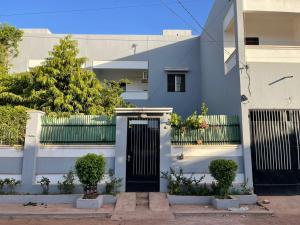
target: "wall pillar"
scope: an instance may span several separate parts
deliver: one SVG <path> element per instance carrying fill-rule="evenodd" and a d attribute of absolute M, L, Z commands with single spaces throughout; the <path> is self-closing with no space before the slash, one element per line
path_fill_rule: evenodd
<path fill-rule="evenodd" d="M 27 122 L 25 139 L 24 148 L 23 160 L 22 173 L 21 178 L 22 176 L 22 191 L 25 192 L 30 192 L 32 191 L 32 187 L 35 183 L 36 169 L 36 158 L 37 152 L 39 148 L 40 143 L 41 123 L 41 118 L 44 114 L 45 113 L 41 111 L 31 110 L 30 110 L 26 112 L 29 114 L 29 118 Z"/>
<path fill-rule="evenodd" d="M 245 37 L 244 32 L 244 22 L 243 1 L 235 0 L 235 25 L 236 23 L 235 29 L 236 37 L 237 61 L 237 65 L 239 69 L 240 89 L 241 96 L 244 95 L 248 97 L 249 100 L 251 96 L 248 89 L 249 81 L 249 77 L 247 77 L 252 75 L 247 72 L 248 68 L 245 56 L 245 46 L 244 41 Z M 253 187 L 252 163 L 251 154 L 250 126 L 249 119 L 248 114 L 249 116 L 249 103 L 250 102 L 246 101 L 241 103 L 241 108 L 240 119 L 242 139 L 243 150 L 244 160 L 244 164 L 245 182 L 247 181 L 248 187 L 251 188 Z"/>
<path fill-rule="evenodd" d="M 127 117 L 125 116 L 117 116 L 116 119 L 116 138 L 115 159 L 115 176 L 119 178 L 122 178 L 122 185 L 119 189 L 119 191 L 124 192 L 125 192 L 126 188 L 126 161 L 127 141 Z"/>
<path fill-rule="evenodd" d="M 170 113 L 165 113 L 162 118 L 161 116 L 160 123 L 160 172 L 165 172 L 170 170 L 171 162 L 172 159 L 171 154 L 171 126 L 169 120 L 170 122 Z M 160 178 L 160 192 L 167 192 L 167 181 L 164 179 Z"/>

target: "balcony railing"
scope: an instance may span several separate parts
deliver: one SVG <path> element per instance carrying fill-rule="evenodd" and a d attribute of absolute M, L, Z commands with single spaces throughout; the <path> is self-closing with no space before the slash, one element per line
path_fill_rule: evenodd
<path fill-rule="evenodd" d="M 243 0 L 244 11 L 256 11 L 275 12 L 284 12 L 299 13 L 300 11 L 300 1 L 298 0 Z"/>
<path fill-rule="evenodd" d="M 246 46 L 246 60 L 249 62 L 268 62 L 287 63 L 300 63 L 300 46 L 289 46 L 269 45 L 261 45 L 257 46 Z"/>
<path fill-rule="evenodd" d="M 122 99 L 129 100 L 147 100 L 148 98 L 148 91 L 128 91 L 124 92 L 121 96 L 124 98 Z"/>

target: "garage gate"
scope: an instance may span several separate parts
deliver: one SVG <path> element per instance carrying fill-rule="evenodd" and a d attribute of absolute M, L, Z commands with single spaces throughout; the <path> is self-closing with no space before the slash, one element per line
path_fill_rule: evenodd
<path fill-rule="evenodd" d="M 252 157 L 253 177 L 255 192 L 258 194 L 300 194 L 300 110 L 258 110 L 250 110 L 251 134 L 251 151 Z"/>

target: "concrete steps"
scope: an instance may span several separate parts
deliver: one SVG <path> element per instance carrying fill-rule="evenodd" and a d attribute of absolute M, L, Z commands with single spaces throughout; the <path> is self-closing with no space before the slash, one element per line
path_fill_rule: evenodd
<path fill-rule="evenodd" d="M 150 208 L 149 207 L 149 193 L 136 193 L 136 205 L 137 207 L 142 206 Z"/>
<path fill-rule="evenodd" d="M 174 220 L 175 218 L 173 214 L 170 210 L 168 201 L 166 197 L 166 194 L 162 193 L 121 193 L 118 197 L 114 213 L 113 212 L 112 220 L 137 220 L 141 219 L 158 220 Z"/>
<path fill-rule="evenodd" d="M 118 212 L 134 212 L 136 208 L 136 193 L 120 193 L 118 196 L 117 201 L 115 207 L 115 211 Z"/>
<path fill-rule="evenodd" d="M 170 210 L 169 201 L 165 193 L 149 193 L 149 207 L 151 211 L 157 211 L 159 212 L 168 211 Z"/>

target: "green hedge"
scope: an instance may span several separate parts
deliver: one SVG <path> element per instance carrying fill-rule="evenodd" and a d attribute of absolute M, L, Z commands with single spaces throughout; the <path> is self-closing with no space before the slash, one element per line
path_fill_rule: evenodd
<path fill-rule="evenodd" d="M 0 144 L 3 145 L 24 145 L 26 127 L 26 123 L 28 118 L 28 114 L 26 112 L 26 108 L 22 107 L 0 106 Z"/>

